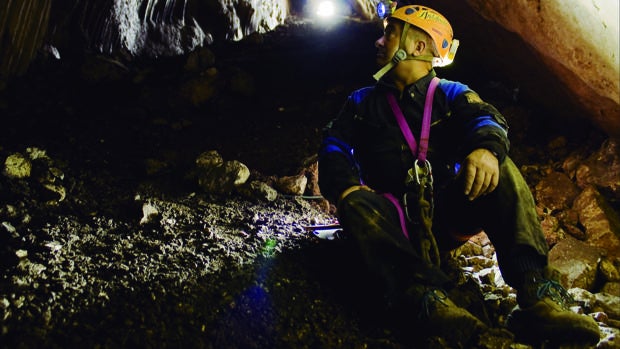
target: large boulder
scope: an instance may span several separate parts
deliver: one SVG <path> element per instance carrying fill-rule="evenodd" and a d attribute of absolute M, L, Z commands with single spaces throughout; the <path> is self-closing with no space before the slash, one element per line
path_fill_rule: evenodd
<path fill-rule="evenodd" d="M 582 242 L 570 237 L 568 237 L 555 245 L 550 251 L 549 256 L 549 264 L 560 272 L 562 284 L 568 287 L 577 287 L 589 290 L 593 289 L 597 280 L 598 263 L 600 259 L 604 254 L 603 250 L 598 248 L 592 247 Z"/>
<path fill-rule="evenodd" d="M 587 236 L 587 240 L 589 245 L 605 249 L 612 256 L 620 256 L 620 217 L 618 213 L 602 195 L 593 187 L 589 186 L 576 198 L 573 207 L 579 214 L 579 221 L 585 229 Z"/>

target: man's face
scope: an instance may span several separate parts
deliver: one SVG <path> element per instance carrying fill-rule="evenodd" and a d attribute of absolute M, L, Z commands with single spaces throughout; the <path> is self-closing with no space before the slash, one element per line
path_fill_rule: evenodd
<path fill-rule="evenodd" d="M 394 54 L 398 49 L 403 26 L 401 21 L 387 19 L 384 24 L 384 31 L 383 36 L 378 39 L 375 43 L 377 50 L 376 61 L 379 66 L 383 66 L 390 62 Z"/>

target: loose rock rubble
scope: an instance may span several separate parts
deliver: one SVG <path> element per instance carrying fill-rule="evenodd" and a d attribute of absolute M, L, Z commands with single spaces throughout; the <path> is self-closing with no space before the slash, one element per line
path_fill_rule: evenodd
<path fill-rule="evenodd" d="M 406 348 L 412 339 L 381 319 L 389 317 L 379 305 L 368 304 L 380 292 L 359 269 L 357 256 L 344 240 L 328 241 L 316 239 L 304 226 L 333 223 L 334 217 L 310 199 L 278 193 L 274 200 L 251 200 L 240 194 L 217 196 L 201 190 L 170 195 L 161 192 L 155 183 L 143 182 L 134 193 L 132 200 L 125 215 L 91 214 L 81 215 L 70 209 L 68 202 L 82 201 L 75 196 L 89 188 L 73 189 L 64 201 L 41 200 L 46 192 L 27 190 L 41 182 L 36 178 L 9 175 L 7 169 L 2 184 L 3 191 L 12 193 L 12 199 L 2 203 L 1 217 L 3 276 L 0 289 L 3 347 L 41 347 L 70 346 L 103 347 L 168 346 L 261 348 L 266 347 L 365 347 Z M 514 290 L 501 279 L 493 247 L 482 232 L 460 248 L 445 256 L 444 267 L 456 281 L 450 297 L 498 330 L 478 340 L 478 348 L 529 348 L 527 344 L 517 344 L 511 334 L 501 329 L 507 315 L 516 304 Z M 582 288 L 571 288 L 570 293 L 578 301 L 574 311 L 591 314 L 599 321 L 603 335 L 598 348 L 617 348 L 618 326 L 618 297 L 605 293 L 592 293 Z M 430 347 L 443 347 L 442 338 L 427 338 L 424 343 Z M 79 187 L 79 181 L 65 177 L 63 183 Z M 46 156 L 50 168 L 57 162 Z M 607 263 L 609 275 L 617 271 Z M 101 197 L 113 201 L 119 198 Z"/>

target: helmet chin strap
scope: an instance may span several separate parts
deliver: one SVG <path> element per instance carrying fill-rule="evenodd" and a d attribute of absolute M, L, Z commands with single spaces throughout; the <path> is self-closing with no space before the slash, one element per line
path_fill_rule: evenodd
<path fill-rule="evenodd" d="M 427 62 L 431 62 L 432 63 L 435 58 L 434 56 L 428 55 L 424 55 L 416 56 L 410 55 L 404 60 L 415 60 Z"/>
<path fill-rule="evenodd" d="M 390 62 L 388 63 L 383 67 L 376 73 L 373 76 L 374 79 L 378 81 L 384 75 L 389 71 L 397 64 L 401 61 L 407 59 L 408 57 L 407 53 L 401 48 L 395 52 Z"/>
<path fill-rule="evenodd" d="M 432 63 L 435 57 L 431 55 L 421 55 L 417 56 L 409 55 L 407 53 L 403 48 L 405 45 L 406 35 L 410 25 L 409 23 L 405 23 L 403 27 L 399 48 L 395 53 L 390 61 L 376 73 L 372 76 L 376 81 L 380 80 L 384 75 L 392 69 L 400 62 L 404 60 L 415 60 L 428 62 Z"/>
<path fill-rule="evenodd" d="M 428 62 L 432 63 L 435 57 L 430 55 L 422 55 L 418 56 L 408 55 L 403 49 L 399 49 L 392 58 L 392 60 L 383 67 L 376 73 L 372 76 L 377 81 L 393 68 L 400 62 L 406 60 L 416 60 L 421 61 Z"/>

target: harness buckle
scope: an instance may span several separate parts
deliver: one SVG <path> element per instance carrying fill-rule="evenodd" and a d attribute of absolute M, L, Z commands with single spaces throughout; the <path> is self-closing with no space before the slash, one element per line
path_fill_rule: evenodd
<path fill-rule="evenodd" d="M 417 159 L 414 162 L 413 168 L 415 175 L 415 179 L 417 184 L 425 187 L 432 187 L 433 183 L 432 168 L 430 162 L 425 159 L 421 165 Z"/>

